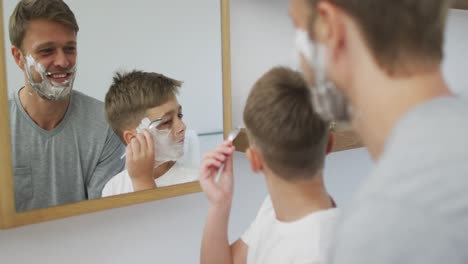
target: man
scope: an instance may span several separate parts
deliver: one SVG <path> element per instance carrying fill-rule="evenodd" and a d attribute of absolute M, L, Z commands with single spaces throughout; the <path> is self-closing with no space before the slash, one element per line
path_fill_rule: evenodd
<path fill-rule="evenodd" d="M 73 13 L 62 0 L 21 0 L 10 17 L 9 32 L 12 46 L 11 51 L 17 65 L 24 73 L 25 85 L 10 99 L 9 104 L 14 166 L 15 204 L 17 211 L 22 211 L 52 206 L 100 197 L 103 186 L 111 177 L 123 169 L 124 163 L 120 158 L 124 150 L 119 140 L 105 121 L 103 103 L 76 91 L 72 91 L 76 70 L 77 44 L 77 33 L 79 28 Z"/>
<path fill-rule="evenodd" d="M 372 175 L 358 191 L 349 207 L 345 212 L 338 229 L 333 257 L 335 263 L 468 263 L 468 238 L 463 230 L 468 230 L 468 161 L 468 103 L 452 94 L 443 77 L 442 69 L 444 31 L 449 2 L 444 0 L 290 0 L 290 15 L 297 30 L 297 46 L 302 56 L 302 68 L 309 82 L 320 89 L 313 89 L 313 100 L 321 102 L 315 110 L 325 118 L 349 123 L 351 117 L 353 126 L 361 137 L 376 165 Z"/>

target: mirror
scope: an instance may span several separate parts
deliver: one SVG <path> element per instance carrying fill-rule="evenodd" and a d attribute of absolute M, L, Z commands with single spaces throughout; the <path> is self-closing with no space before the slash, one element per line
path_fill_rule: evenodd
<path fill-rule="evenodd" d="M 181 160 L 197 160 L 200 155 L 221 141 L 231 128 L 229 33 L 229 0 L 216 1 L 206 0 L 195 1 L 183 0 L 139 0 L 131 2 L 125 1 L 100 0 L 93 2 L 89 1 L 65 1 L 73 12 L 80 28 L 77 37 L 77 69 L 73 89 L 96 99 L 103 101 L 117 71 L 128 72 L 135 69 L 150 72 L 156 72 L 183 82 L 176 98 L 178 103 L 183 109 L 185 128 L 184 156 Z M 0 227 L 7 228 L 144 202 L 176 196 L 200 191 L 200 187 L 193 177 L 162 185 L 166 186 L 153 189 L 96 199 L 65 203 L 44 208 L 28 208 L 16 211 L 15 200 L 19 196 L 13 187 L 19 184 L 12 173 L 19 170 L 13 164 L 9 118 L 8 99 L 15 100 L 13 95 L 25 84 L 23 73 L 13 59 L 8 34 L 8 19 L 18 1 L 12 0 L 4 0 L 0 5 L 0 14 L 3 24 L 0 45 L 0 76 L 1 107 L 0 130 L 2 134 L 0 144 L 5 147 L 0 151 Z M 120 149 L 119 158 L 124 152 Z M 185 164 L 177 160 L 176 164 Z M 23 106 L 18 99 L 19 106 Z"/>

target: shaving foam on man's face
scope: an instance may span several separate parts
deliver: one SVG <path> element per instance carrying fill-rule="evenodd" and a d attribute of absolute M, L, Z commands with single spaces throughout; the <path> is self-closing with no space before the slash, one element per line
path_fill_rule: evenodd
<path fill-rule="evenodd" d="M 296 49 L 301 58 L 303 72 L 305 73 L 306 79 L 311 89 L 313 107 L 317 113 L 324 119 L 328 121 L 333 121 L 346 123 L 350 123 L 350 108 L 348 102 L 342 93 L 328 77 L 327 72 L 327 60 L 328 52 L 325 46 L 317 42 L 311 41 L 307 32 L 303 30 L 299 29 L 296 32 Z"/>
<path fill-rule="evenodd" d="M 66 69 L 63 69 L 59 67 L 51 67 L 47 69 L 40 63 L 36 61 L 32 55 L 27 55 L 25 58 L 25 68 L 27 75 L 28 81 L 32 89 L 41 97 L 49 100 L 56 101 L 64 99 L 68 97 L 73 87 L 74 80 L 76 75 L 76 64 Z"/>
<path fill-rule="evenodd" d="M 44 99 L 49 100 L 60 100 L 68 98 L 72 88 L 76 72 L 77 42 L 77 33 L 74 28 L 59 22 L 41 19 L 34 19 L 29 22 L 22 41 L 19 47 L 14 46 L 13 50 L 15 59 L 20 67 L 24 71 L 27 84 L 37 94 Z"/>

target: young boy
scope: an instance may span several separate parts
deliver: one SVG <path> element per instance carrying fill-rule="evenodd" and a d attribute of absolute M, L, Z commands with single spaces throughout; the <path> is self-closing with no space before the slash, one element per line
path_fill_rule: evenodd
<path fill-rule="evenodd" d="M 269 193 L 250 227 L 239 240 L 229 245 L 227 234 L 228 220 L 231 206 L 233 190 L 232 159 L 234 148 L 231 142 L 225 142 L 212 152 L 208 153 L 202 161 L 200 173 L 200 183 L 209 200 L 210 204 L 201 250 L 201 263 L 327 263 L 328 248 L 338 213 L 333 201 L 325 189 L 322 173 L 326 153 L 331 149 L 327 124 L 313 111 L 310 92 L 300 74 L 287 68 L 278 67 L 269 71 L 257 81 L 249 95 L 244 111 L 244 120 L 248 133 L 250 146 L 246 153 L 253 171 L 264 174 Z M 225 164 L 220 180 L 216 182 L 215 177 L 221 165 Z"/>
<path fill-rule="evenodd" d="M 197 161 L 189 162 L 180 162 L 184 152 L 184 146 L 197 144 L 186 139 L 186 127 L 182 119 L 182 108 L 178 102 L 176 96 L 181 85 L 181 82 L 157 73 L 137 71 L 133 71 L 129 73 L 117 73 L 109 90 L 106 95 L 105 102 L 105 110 L 107 121 L 126 146 L 126 165 L 127 169 L 113 177 L 105 186 L 102 193 L 103 197 L 187 182 L 196 180 L 196 171 L 194 167 L 198 167 Z"/>

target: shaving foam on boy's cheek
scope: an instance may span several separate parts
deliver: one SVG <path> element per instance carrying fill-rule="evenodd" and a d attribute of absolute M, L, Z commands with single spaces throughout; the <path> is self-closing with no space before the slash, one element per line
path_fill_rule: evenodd
<path fill-rule="evenodd" d="M 153 129 L 152 132 L 155 138 L 156 151 L 156 155 L 155 160 L 158 162 L 163 163 L 169 161 L 175 161 L 182 157 L 184 152 L 184 147 L 183 143 L 177 143 L 172 139 L 171 134 L 171 130 L 168 129 L 164 130 Z"/>
<path fill-rule="evenodd" d="M 41 96 L 46 98 L 50 100 L 58 100 L 62 99 L 66 97 L 70 94 L 73 84 L 75 76 L 76 70 L 76 63 L 68 72 L 69 76 L 67 80 L 62 83 L 58 83 L 51 81 L 47 78 L 47 72 L 44 66 L 40 63 L 36 62 L 32 55 L 29 55 L 25 57 L 26 59 L 26 70 L 29 82 L 32 88 Z M 33 70 L 39 75 L 40 79 L 39 81 L 34 80 Z"/>
<path fill-rule="evenodd" d="M 163 163 L 170 161 L 175 161 L 179 159 L 183 156 L 184 152 L 184 144 L 175 142 L 172 137 L 171 130 L 167 129 L 161 130 L 155 128 L 148 130 L 152 135 L 154 140 L 155 154 L 155 168 Z M 142 129 L 148 129 L 151 122 L 148 118 L 143 118 L 140 124 L 137 128 L 137 133 L 141 133 Z"/>

